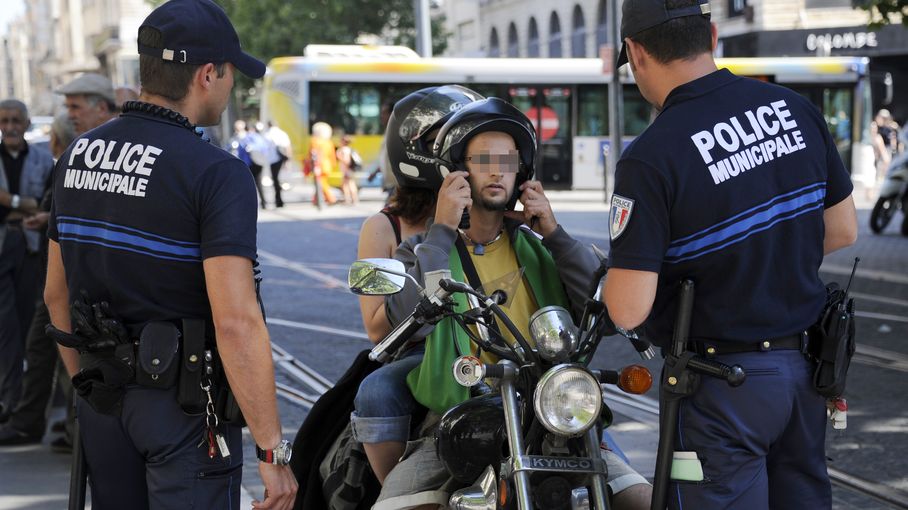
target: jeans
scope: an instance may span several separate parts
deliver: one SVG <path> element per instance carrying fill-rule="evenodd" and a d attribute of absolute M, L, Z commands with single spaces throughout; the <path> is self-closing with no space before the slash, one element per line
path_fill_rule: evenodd
<path fill-rule="evenodd" d="M 406 382 L 407 375 L 422 362 L 424 351 L 421 347 L 410 350 L 404 357 L 387 364 L 373 372 L 362 381 L 354 401 L 355 410 L 351 415 L 353 437 L 358 441 L 364 443 L 376 443 L 390 441 L 406 442 L 410 435 L 410 415 L 416 409 L 417 403 L 413 397 Z"/>

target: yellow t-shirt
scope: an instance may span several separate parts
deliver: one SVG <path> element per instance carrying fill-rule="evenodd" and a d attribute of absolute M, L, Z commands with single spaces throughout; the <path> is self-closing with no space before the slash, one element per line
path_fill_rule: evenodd
<path fill-rule="evenodd" d="M 474 255 L 474 245 L 467 243 L 467 248 L 477 273 L 483 284 L 482 293 L 489 296 L 496 290 L 501 289 L 507 293 L 507 301 L 501 307 L 524 337 L 532 346 L 532 340 L 529 334 L 529 318 L 538 308 L 517 260 L 516 253 L 506 231 L 497 240 L 484 246 L 484 255 Z M 514 336 L 496 319 L 499 330 L 510 345 L 515 343 Z M 496 363 L 498 358 L 484 351 L 481 358 L 484 363 Z"/>

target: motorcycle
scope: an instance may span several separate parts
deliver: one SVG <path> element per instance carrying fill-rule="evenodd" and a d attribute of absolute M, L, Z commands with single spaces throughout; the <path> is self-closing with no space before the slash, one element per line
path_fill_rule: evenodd
<path fill-rule="evenodd" d="M 903 219 L 901 226 L 901 234 L 908 237 L 908 151 L 903 151 L 902 153 L 894 157 L 887 170 L 885 178 L 880 188 L 879 195 L 870 215 L 870 227 L 873 232 L 879 234 L 887 227 L 899 209 L 906 215 Z"/>
<path fill-rule="evenodd" d="M 506 299 L 499 290 L 487 296 L 465 283 L 453 280 L 448 269 L 426 273 L 424 287 L 405 271 L 403 263 L 390 259 L 363 259 L 352 264 L 347 281 L 352 292 L 367 295 L 389 295 L 401 291 L 407 278 L 417 285 L 422 296 L 414 311 L 371 351 L 370 359 L 386 362 L 405 349 L 410 337 L 421 329 L 450 316 L 467 333 L 472 344 L 500 358 L 498 364 L 487 364 L 470 353 L 461 353 L 451 368 L 458 384 L 471 388 L 471 398 L 451 408 L 442 417 L 435 433 L 438 454 L 449 473 L 463 487 L 450 495 L 449 508 L 467 510 L 557 508 L 572 509 L 609 509 L 606 482 L 608 470 L 600 452 L 603 425 L 611 421 L 611 413 L 604 401 L 602 384 L 614 384 L 627 393 L 644 393 L 652 386 L 652 374 L 642 365 L 631 365 L 619 371 L 589 369 L 588 365 L 603 338 L 619 332 L 628 337 L 645 360 L 653 357 L 652 345 L 631 331 L 619 331 L 610 320 L 604 305 L 598 298 L 598 284 L 606 272 L 604 261 L 594 278 L 580 323 L 575 325 L 568 310 L 554 306 L 543 307 L 530 317 L 529 328 L 533 343 L 527 341 L 500 306 Z M 451 296 L 464 293 L 471 310 L 456 314 Z M 492 326 L 493 317 L 514 336 L 515 345 L 507 344 Z"/>

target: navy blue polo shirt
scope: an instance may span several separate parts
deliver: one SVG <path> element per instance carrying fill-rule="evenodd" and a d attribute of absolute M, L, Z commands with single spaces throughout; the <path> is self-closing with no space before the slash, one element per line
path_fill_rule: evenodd
<path fill-rule="evenodd" d="M 689 277 L 696 285 L 690 338 L 750 342 L 797 333 L 816 321 L 825 299 L 825 288 L 817 273 L 823 258 L 824 210 L 849 196 L 853 187 L 822 116 L 813 104 L 789 89 L 734 75 L 723 69 L 673 89 L 654 123 L 631 144 L 618 162 L 610 215 L 611 267 L 659 273 L 657 293 L 645 330 L 653 342 L 666 347 L 671 340 L 679 281 Z"/>
<path fill-rule="evenodd" d="M 71 299 L 85 291 L 91 301 L 106 300 L 127 324 L 140 325 L 152 320 L 176 320 L 187 317 L 211 319 L 202 264 L 203 259 L 229 255 L 255 260 L 257 205 L 255 186 L 249 168 L 230 154 L 205 141 L 184 126 L 138 112 L 129 112 L 79 137 L 59 159 L 55 168 L 54 197 L 48 236 L 60 244 Z M 236 278 L 253 278 L 251 273 Z"/>

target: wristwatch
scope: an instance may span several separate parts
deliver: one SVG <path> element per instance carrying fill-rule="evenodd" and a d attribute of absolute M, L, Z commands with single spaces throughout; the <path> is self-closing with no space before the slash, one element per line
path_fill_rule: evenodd
<path fill-rule="evenodd" d="M 287 440 L 282 440 L 275 449 L 265 450 L 256 445 L 255 449 L 256 455 L 259 461 L 271 464 L 280 465 L 288 465 L 291 459 L 292 453 L 292 448 L 291 443 Z"/>
<path fill-rule="evenodd" d="M 12 196 L 11 194 L 10 204 L 10 208 L 13 209 L 18 209 L 21 202 L 21 197 L 17 194 L 13 194 Z"/>

